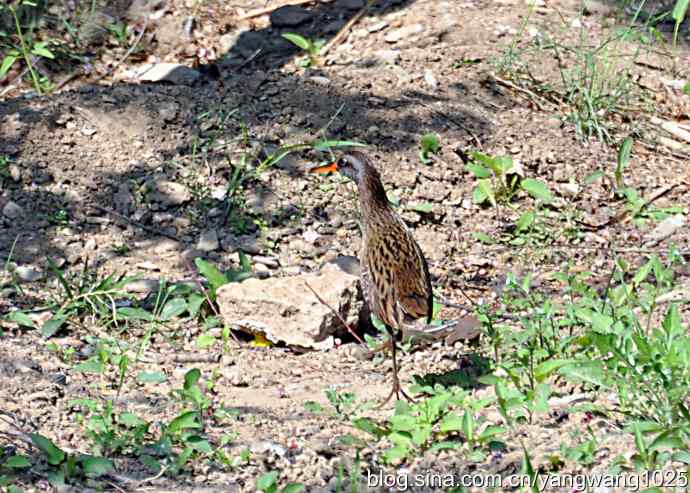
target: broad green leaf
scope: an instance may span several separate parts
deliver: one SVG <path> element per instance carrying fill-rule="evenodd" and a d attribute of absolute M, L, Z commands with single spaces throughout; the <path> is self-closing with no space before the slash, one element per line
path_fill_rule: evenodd
<path fill-rule="evenodd" d="M 548 360 L 541 363 L 535 367 L 534 371 L 534 375 L 535 379 L 539 382 L 543 381 L 560 368 L 570 364 L 576 363 L 576 360 L 564 359 L 557 359 L 553 360 Z"/>
<path fill-rule="evenodd" d="M 527 211 L 521 215 L 518 221 L 515 229 L 519 232 L 523 231 L 530 227 L 533 223 L 535 219 L 535 215 L 534 211 Z"/>
<path fill-rule="evenodd" d="M 65 453 L 50 440 L 42 435 L 34 433 L 30 433 L 29 435 L 33 444 L 46 455 L 48 463 L 52 465 L 59 465 L 65 458 Z"/>
<path fill-rule="evenodd" d="M 184 429 L 197 429 L 202 426 L 198 423 L 198 413 L 195 411 L 187 411 L 182 413 L 173 419 L 170 423 L 168 427 L 170 432 L 175 433 Z"/>
<path fill-rule="evenodd" d="M 167 379 L 166 375 L 162 372 L 158 371 L 159 372 L 142 372 L 138 373 L 137 377 L 137 381 L 141 383 L 159 383 L 163 382 Z"/>
<path fill-rule="evenodd" d="M 410 431 L 416 428 L 417 424 L 416 420 L 413 416 L 407 415 L 394 415 L 389 419 L 391 426 L 392 430 L 401 431 Z"/>
<path fill-rule="evenodd" d="M 688 83 L 686 83 L 683 88 L 683 92 L 687 95 L 690 95 L 690 82 Z"/>
<path fill-rule="evenodd" d="M 585 177 L 584 182 L 585 184 L 589 185 L 595 182 L 604 176 L 604 173 L 600 170 L 598 170 L 591 173 Z"/>
<path fill-rule="evenodd" d="M 428 153 L 436 153 L 440 148 L 440 141 L 437 135 L 432 133 L 428 133 L 423 135 L 420 141 L 421 148 L 423 152 Z"/>
<path fill-rule="evenodd" d="M 213 345 L 216 341 L 216 339 L 213 335 L 209 334 L 202 334 L 197 337 L 195 342 L 198 349 L 203 349 Z"/>
<path fill-rule="evenodd" d="M 479 164 L 475 163 L 469 163 L 466 165 L 466 169 L 478 178 L 483 179 L 491 177 L 491 170 Z"/>
<path fill-rule="evenodd" d="M 195 264 L 200 273 L 204 276 L 209 283 L 213 291 L 214 291 L 221 286 L 229 282 L 228 278 L 223 273 L 210 263 L 199 257 L 195 258 Z"/>
<path fill-rule="evenodd" d="M 354 419 L 352 423 L 354 427 L 360 430 L 370 434 L 378 438 L 380 438 L 386 434 L 386 430 L 379 426 L 370 419 L 368 418 L 358 418 Z"/>
<path fill-rule="evenodd" d="M 277 483 L 278 475 L 278 471 L 271 471 L 266 473 L 265 473 L 257 479 L 256 484 L 256 489 L 267 493 L 271 488 L 275 488 Z"/>
<path fill-rule="evenodd" d="M 581 382 L 585 382 L 603 387 L 607 386 L 604 372 L 601 361 L 591 361 L 591 362 L 562 366 L 558 371 L 559 373 L 569 379 Z"/>
<path fill-rule="evenodd" d="M 102 361 L 97 357 L 92 357 L 78 364 L 73 367 L 73 371 L 82 373 L 93 374 L 102 374 L 104 371 L 104 366 Z"/>
<path fill-rule="evenodd" d="M 41 329 L 42 335 L 46 338 L 48 338 L 55 334 L 62 326 L 67 319 L 67 315 L 63 313 L 59 312 L 54 315 L 42 325 Z"/>
<path fill-rule="evenodd" d="M 122 307 L 117 309 L 117 315 L 119 319 L 126 320 L 132 320 L 153 321 L 155 317 L 151 313 L 141 308 L 126 307 Z"/>
<path fill-rule="evenodd" d="M 193 293 L 188 296 L 187 302 L 187 309 L 190 317 L 195 318 L 199 313 L 201 308 L 206 300 L 205 296 L 199 293 Z"/>
<path fill-rule="evenodd" d="M 492 244 L 496 243 L 496 240 L 488 235 L 484 233 L 478 232 L 473 232 L 473 237 L 483 243 L 488 244 Z"/>
<path fill-rule="evenodd" d="M 173 298 L 167 301 L 160 313 L 160 319 L 163 321 L 167 321 L 173 318 L 178 316 L 187 311 L 188 306 L 186 300 L 182 298 L 176 297 L 178 298 Z"/>
<path fill-rule="evenodd" d="M 196 368 L 190 370 L 185 374 L 184 381 L 184 389 L 187 390 L 189 389 L 198 382 L 201 376 L 201 371 Z"/>
<path fill-rule="evenodd" d="M 10 468 L 16 468 L 14 469 L 30 467 L 31 463 L 29 459 L 25 456 L 21 455 L 12 455 L 4 461 L 5 462 L 0 463 L 0 466 Z"/>
<path fill-rule="evenodd" d="M 672 303 L 668 310 L 666 315 L 662 323 L 662 325 L 665 330 L 667 334 L 674 334 L 678 333 L 682 331 L 680 312 L 676 303 Z"/>
<path fill-rule="evenodd" d="M 480 191 L 482 195 L 487 198 L 494 207 L 496 206 L 496 201 L 493 188 L 489 180 L 485 179 L 479 181 L 477 187 Z M 481 202 L 484 200 L 480 201 Z"/>
<path fill-rule="evenodd" d="M 282 33 L 282 37 L 286 39 L 298 47 L 304 50 L 308 51 L 311 45 L 310 41 L 302 36 L 298 34 L 294 33 Z"/>
<path fill-rule="evenodd" d="M 5 319 L 16 323 L 21 326 L 29 327 L 32 328 L 36 328 L 36 326 L 29 316 L 25 313 L 21 311 L 14 311 L 6 315 Z"/>
<path fill-rule="evenodd" d="M 552 200 L 552 195 L 550 191 L 546 185 L 541 181 L 529 178 L 521 180 L 521 187 L 526 191 L 534 198 L 542 201 L 545 203 L 550 203 Z"/>
<path fill-rule="evenodd" d="M 445 416 L 441 422 L 440 427 L 440 432 L 444 432 L 463 431 L 463 418 L 458 415 L 454 413 L 450 413 Z"/>
<path fill-rule="evenodd" d="M 500 426 L 493 425 L 489 425 L 479 434 L 478 439 L 481 442 L 485 442 L 494 437 L 507 432 L 508 430 L 507 428 Z"/>
<path fill-rule="evenodd" d="M 18 57 L 15 55 L 13 55 L 9 54 L 11 55 L 6 55 L 1 65 L 0 66 L 0 79 L 2 79 L 6 74 L 12 66 L 17 59 Z"/>
<path fill-rule="evenodd" d="M 596 312 L 592 313 L 592 328 L 596 331 L 602 333 L 607 333 L 610 329 L 614 322 L 613 318 L 609 316 Z"/>
<path fill-rule="evenodd" d="M 39 42 L 34 45 L 31 50 L 33 54 L 44 57 L 50 59 L 54 59 L 54 55 L 47 47 L 47 42 Z"/>
<path fill-rule="evenodd" d="M 185 442 L 188 446 L 192 447 L 196 451 L 206 454 L 212 454 L 213 450 L 209 442 L 201 437 L 195 435 L 187 438 Z"/>
<path fill-rule="evenodd" d="M 119 423 L 125 426 L 132 427 L 132 428 L 146 424 L 146 422 L 134 414 L 129 412 L 123 412 L 117 418 Z"/>
<path fill-rule="evenodd" d="M 396 446 L 387 450 L 383 453 L 383 457 L 386 462 L 390 463 L 407 457 L 409 453 L 409 448 L 401 445 Z"/>
<path fill-rule="evenodd" d="M 88 456 L 84 455 L 80 457 L 80 462 L 85 475 L 92 477 L 97 477 L 108 473 L 114 470 L 114 466 L 110 460 L 103 457 Z"/>

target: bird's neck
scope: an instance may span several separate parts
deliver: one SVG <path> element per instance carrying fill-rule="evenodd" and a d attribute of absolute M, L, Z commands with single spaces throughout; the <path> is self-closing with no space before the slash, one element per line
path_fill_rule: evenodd
<path fill-rule="evenodd" d="M 365 177 L 358 185 L 360 208 L 365 224 L 384 221 L 395 216 L 395 214 L 389 202 L 384 188 L 379 178 L 373 177 Z"/>

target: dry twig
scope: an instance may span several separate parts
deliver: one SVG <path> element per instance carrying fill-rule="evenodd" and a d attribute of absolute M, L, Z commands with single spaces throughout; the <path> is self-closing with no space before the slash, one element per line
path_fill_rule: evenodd
<path fill-rule="evenodd" d="M 366 4 L 360 10 L 357 14 L 350 19 L 328 43 L 321 49 L 320 54 L 324 56 L 332 49 L 338 45 L 339 45 L 343 38 L 348 34 L 351 29 L 365 14 L 368 10 L 375 2 L 375 0 L 368 0 Z"/>
<path fill-rule="evenodd" d="M 364 342 L 354 331 L 338 312 L 327 303 L 309 284 L 306 280 L 304 282 L 307 287 L 314 295 L 322 305 L 326 306 L 338 319 L 341 323 L 354 338 L 362 345 L 368 349 L 368 348 Z"/>

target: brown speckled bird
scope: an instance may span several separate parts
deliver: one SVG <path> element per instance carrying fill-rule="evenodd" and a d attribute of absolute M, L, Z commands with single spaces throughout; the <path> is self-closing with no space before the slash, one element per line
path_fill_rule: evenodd
<path fill-rule="evenodd" d="M 334 163 L 312 168 L 310 172 L 323 173 L 336 171 L 350 179 L 357 185 L 363 226 L 363 238 L 360 256 L 362 289 L 367 302 L 373 314 L 383 322 L 390 335 L 389 346 L 392 354 L 393 368 L 393 389 L 381 405 L 389 401 L 394 393 L 399 400 L 401 393 L 406 399 L 412 400 L 402 389 L 398 378 L 398 365 L 396 357 L 395 330 L 405 331 L 404 324 L 420 318 L 426 318 L 427 323 L 431 323 L 433 306 L 433 295 L 427 263 L 422 251 L 403 221 L 390 205 L 379 174 L 366 155 L 360 152 L 353 151 L 344 155 Z"/>

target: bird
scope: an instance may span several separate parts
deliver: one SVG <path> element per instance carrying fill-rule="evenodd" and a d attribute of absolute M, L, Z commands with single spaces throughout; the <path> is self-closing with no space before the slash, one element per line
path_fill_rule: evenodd
<path fill-rule="evenodd" d="M 401 393 L 407 401 L 414 401 L 401 387 L 398 375 L 399 369 L 396 352 L 395 336 L 398 331 L 405 335 L 405 326 L 418 319 L 426 319 L 427 324 L 431 324 L 433 309 L 433 294 L 428 264 L 422 250 L 403 220 L 396 212 L 389 201 L 379 173 L 367 155 L 359 151 L 348 151 L 334 162 L 309 168 L 310 173 L 337 172 L 353 181 L 357 187 L 362 221 L 362 241 L 360 253 L 360 280 L 364 297 L 371 311 L 384 325 L 390 337 L 386 345 L 390 348 L 393 368 L 393 389 L 380 406 L 384 405 L 395 395 L 399 401 Z"/>

